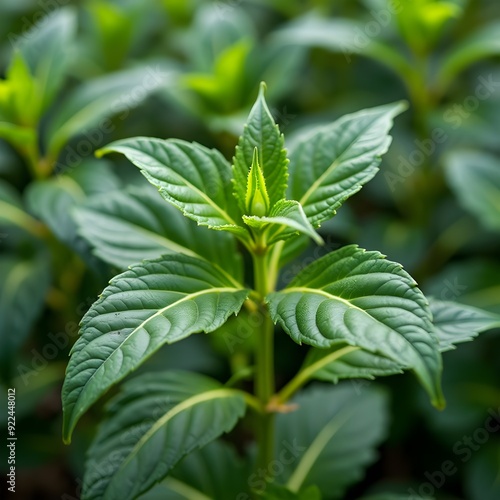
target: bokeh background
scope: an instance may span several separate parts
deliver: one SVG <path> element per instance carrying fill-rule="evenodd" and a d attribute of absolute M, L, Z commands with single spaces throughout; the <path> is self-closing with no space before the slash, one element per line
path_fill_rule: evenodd
<path fill-rule="evenodd" d="M 403 99 L 409 102 L 409 110 L 396 120 L 392 145 L 375 180 L 345 204 L 334 219 L 320 229 L 329 250 L 353 242 L 368 249 L 376 249 L 404 265 L 427 294 L 500 313 L 500 3 L 495 0 L 443 1 L 421 0 L 184 0 L 1 0 L 0 9 L 0 426 L 5 436 L 7 387 L 17 388 L 17 492 L 13 499 L 75 499 L 83 476 L 85 454 L 102 414 L 102 402 L 90 411 L 81 422 L 70 447 L 62 445 L 60 391 L 70 348 L 76 338 L 79 320 L 120 266 L 112 256 L 94 253 L 88 239 L 104 237 L 92 221 L 92 213 L 106 211 L 106 200 L 126 208 L 146 183 L 124 159 L 94 159 L 93 151 L 114 139 L 138 135 L 182 138 L 222 150 L 229 159 L 261 81 L 267 82 L 267 101 L 289 144 L 318 124 L 331 122 L 343 114 Z M 442 413 L 434 410 L 412 376 L 352 382 L 360 393 L 372 382 L 387 387 L 391 395 L 391 425 L 377 461 L 367 470 L 365 479 L 346 493 L 345 499 L 355 498 L 368 491 L 414 492 L 440 499 L 498 500 L 500 496 L 500 434 L 485 427 L 490 415 L 500 419 L 500 330 L 482 333 L 478 339 L 444 355 L 444 390 L 449 405 Z M 229 354 L 227 345 L 200 335 L 161 350 L 144 368 L 181 367 L 227 379 L 241 360 Z M 283 336 L 277 336 L 277 382 L 283 384 L 299 366 L 304 353 Z M 299 268 L 326 250 L 310 247 L 286 268 L 281 279 L 284 284 Z M 6 482 L 2 480 L 0 495 L 7 497 Z"/>

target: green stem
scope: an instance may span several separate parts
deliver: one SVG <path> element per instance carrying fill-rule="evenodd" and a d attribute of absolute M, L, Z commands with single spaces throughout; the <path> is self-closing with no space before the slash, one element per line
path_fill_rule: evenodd
<path fill-rule="evenodd" d="M 254 268 L 255 288 L 261 298 L 261 305 L 258 313 L 259 317 L 256 353 L 256 371 L 255 390 L 256 396 L 265 409 L 274 394 L 275 387 L 274 372 L 274 325 L 264 304 L 263 299 L 272 289 L 270 284 L 267 263 L 267 254 L 253 254 Z M 258 469 L 268 470 L 269 463 L 274 459 L 274 413 L 265 412 L 259 417 L 257 434 L 258 442 L 258 452 L 257 465 Z"/>

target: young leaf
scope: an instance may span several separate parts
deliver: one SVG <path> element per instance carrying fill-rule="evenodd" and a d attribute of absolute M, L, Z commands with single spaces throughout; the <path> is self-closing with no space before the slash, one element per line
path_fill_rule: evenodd
<path fill-rule="evenodd" d="M 0 131 L 2 133 L 1 137 L 8 139 L 17 139 L 18 141 L 24 136 L 29 139 L 29 133 L 36 125 L 41 113 L 41 102 L 39 90 L 27 64 L 21 53 L 16 51 L 8 68 L 6 75 L 6 80 L 0 82 L 0 114 L 7 122 L 2 124 Z M 21 147 L 23 146 L 13 141 L 14 145 Z"/>
<path fill-rule="evenodd" d="M 277 415 L 275 448 L 278 454 L 282 452 L 287 459 L 280 462 L 285 469 L 279 478 L 279 483 L 284 483 L 293 493 L 311 485 L 316 485 L 327 498 L 341 498 L 347 487 L 362 478 L 364 469 L 376 459 L 376 448 L 386 434 L 388 425 L 387 400 L 385 393 L 372 387 L 365 388 L 361 394 L 355 392 L 354 388 L 348 385 L 343 385 L 336 387 L 317 386 L 306 390 L 293 400 L 299 406 L 295 412 Z M 290 453 L 283 453 L 285 449 Z"/>
<path fill-rule="evenodd" d="M 442 363 L 427 301 L 412 278 L 398 264 L 385 260 L 379 252 L 368 252 L 353 245 L 335 251 L 316 261 L 301 272 L 283 291 L 268 294 L 267 300 L 272 320 L 279 323 L 292 339 L 299 343 L 305 342 L 316 347 L 327 348 L 346 343 L 386 357 L 414 371 L 429 394 L 434 405 L 441 408 L 444 404 L 440 383 Z"/>
<path fill-rule="evenodd" d="M 180 252 L 195 257 L 203 258 L 219 266 L 238 280 L 242 280 L 242 263 L 233 238 L 230 234 L 213 232 L 184 217 L 178 210 L 166 203 L 154 189 L 148 185 L 141 187 L 131 187 L 124 191 L 117 191 L 93 197 L 75 211 L 75 218 L 79 227 L 79 233 L 95 248 L 95 254 L 105 261 L 121 269 L 142 261 L 157 258 L 164 254 Z"/>
<path fill-rule="evenodd" d="M 231 181 L 231 169 L 224 157 L 217 151 L 206 148 L 198 144 L 177 140 L 165 140 L 150 138 L 134 138 L 114 142 L 99 151 L 99 156 L 111 152 L 118 152 L 123 154 L 138 167 L 151 184 L 157 187 L 164 198 L 182 211 L 184 215 L 209 228 L 232 232 L 244 238 L 248 238 L 248 231 L 237 223 L 238 218 L 229 188 Z"/>
<path fill-rule="evenodd" d="M 81 322 L 81 336 L 73 348 L 63 388 L 63 435 L 66 442 L 70 440 L 71 433 L 81 415 L 114 384 L 134 370 L 163 345 L 179 341 L 194 333 L 214 331 L 226 321 L 230 315 L 238 313 L 249 292 L 209 262 L 180 254 L 170 254 L 159 259 L 132 266 L 128 271 L 114 278 Z"/>
<path fill-rule="evenodd" d="M 47 290 L 50 284 L 50 270 L 45 262 L 41 259 L 24 260 L 11 256 L 5 255 L 0 257 L 0 319 L 0 359 L 1 375 L 6 378 L 12 375 L 11 370 L 13 360 L 29 334 L 34 322 L 38 317 L 42 310 Z"/>
<path fill-rule="evenodd" d="M 261 217 L 269 214 L 270 202 L 266 187 L 266 183 L 262 169 L 259 164 L 258 149 L 255 148 L 251 166 L 247 180 L 247 186 L 245 198 L 245 213 L 254 216 Z"/>
<path fill-rule="evenodd" d="M 433 315 L 433 321 L 439 342 L 439 346 L 441 353 L 455 348 L 455 344 L 473 340 L 480 333 L 487 330 L 500 327 L 500 315 L 462 304 L 434 299 L 430 299 L 430 308 Z"/>
<path fill-rule="evenodd" d="M 285 198 L 288 174 L 288 161 L 284 147 L 284 139 L 270 112 L 264 97 L 265 86 L 262 82 L 258 98 L 251 111 L 239 141 L 233 161 L 234 183 L 234 193 L 242 211 L 246 214 L 245 207 L 248 174 L 251 170 L 255 149 L 258 151 L 258 163 L 262 170 L 271 208 L 278 201 Z"/>
<path fill-rule="evenodd" d="M 212 74 L 202 73 L 189 73 L 182 79 L 185 85 L 199 94 L 215 105 L 218 110 L 224 110 L 232 112 L 240 106 L 243 95 L 243 90 L 246 85 L 245 76 L 246 62 L 252 46 L 248 39 L 242 39 L 222 51 L 217 57 L 212 70 Z"/>
<path fill-rule="evenodd" d="M 304 137 L 295 147 L 290 155 L 291 198 L 299 201 L 313 226 L 317 227 L 332 217 L 345 200 L 358 191 L 376 174 L 383 154 L 387 151 L 391 141 L 389 134 L 394 118 L 406 108 L 406 104 L 398 103 L 361 111 L 341 118 L 333 123 L 319 128 Z"/>
<path fill-rule="evenodd" d="M 460 17 L 463 9 L 453 2 L 434 0 L 414 0 L 407 4 L 407 8 L 399 9 L 397 13 L 397 19 L 401 34 L 416 53 L 423 54 L 428 53 L 443 34 L 443 27 L 446 22 L 454 18 Z"/>
<path fill-rule="evenodd" d="M 241 392 L 225 388 L 218 382 L 202 375 L 175 371 L 141 375 L 124 385 L 122 393 L 111 402 L 109 408 L 110 417 L 101 427 L 95 440 L 90 449 L 83 486 L 82 500 L 97 500 L 105 498 L 135 499 L 169 474 L 173 468 L 187 454 L 206 445 L 224 433 L 230 431 L 245 412 L 245 402 Z"/>
<path fill-rule="evenodd" d="M 476 216 L 489 229 L 500 231 L 500 159 L 485 153 L 461 151 L 448 156 L 445 163 L 447 180 L 462 206 Z"/>
<path fill-rule="evenodd" d="M 249 226 L 262 231 L 267 231 L 266 240 L 267 245 L 271 245 L 281 240 L 285 240 L 300 233 L 308 236 L 314 240 L 318 244 L 324 244 L 322 239 L 309 222 L 301 206 L 298 202 L 291 200 L 280 200 L 274 206 L 268 216 L 261 217 L 253 216 L 243 216 L 244 222 Z"/>

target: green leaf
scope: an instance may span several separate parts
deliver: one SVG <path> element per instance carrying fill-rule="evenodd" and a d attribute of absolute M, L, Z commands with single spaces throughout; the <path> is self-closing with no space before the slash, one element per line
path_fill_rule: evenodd
<path fill-rule="evenodd" d="M 398 103 L 361 111 L 341 118 L 330 125 L 320 127 L 303 137 L 290 154 L 291 198 L 299 201 L 311 223 L 316 227 L 332 217 L 345 200 L 355 193 L 377 173 L 381 155 L 387 151 L 391 141 L 388 134 L 393 122 L 393 118 L 405 109 L 406 104 Z"/>
<path fill-rule="evenodd" d="M 0 319 L 0 359 L 1 375 L 7 378 L 11 375 L 12 364 L 17 353 L 28 336 L 34 323 L 42 311 L 51 276 L 49 267 L 45 261 L 41 259 L 24 260 L 10 255 L 1 255 L 0 260 Z"/>
<path fill-rule="evenodd" d="M 251 216 L 243 216 L 244 222 L 251 227 L 263 231 L 267 231 L 266 240 L 267 245 L 271 245 L 281 240 L 285 240 L 300 233 L 308 236 L 314 240 L 318 244 L 324 244 L 322 239 L 309 222 L 301 206 L 297 201 L 289 200 L 280 200 L 274 206 L 268 216 L 261 217 Z"/>
<path fill-rule="evenodd" d="M 444 404 L 440 383 L 442 363 L 427 301 L 412 278 L 402 269 L 401 265 L 385 260 L 379 252 L 367 252 L 353 245 L 333 252 L 314 262 L 300 273 L 284 290 L 270 294 L 266 299 L 273 322 L 278 322 L 294 341 L 322 348 L 327 348 L 346 343 L 386 357 L 401 365 L 413 370 L 429 394 L 434 405 L 441 408 Z"/>
<path fill-rule="evenodd" d="M 411 75 L 414 71 L 404 54 L 394 48 L 393 44 L 385 41 L 379 37 L 363 37 L 363 33 L 366 28 L 365 23 L 344 18 L 326 19 L 313 14 L 309 14 L 295 19 L 283 28 L 276 31 L 271 38 L 271 44 L 288 49 L 290 45 L 295 46 L 318 47 L 338 53 L 342 53 L 350 64 L 353 55 L 362 55 L 375 60 L 387 66 L 400 76 Z"/>
<path fill-rule="evenodd" d="M 4 139 L 21 152 L 26 152 L 35 147 L 36 143 L 36 131 L 34 128 L 21 126 L 6 122 L 0 122 L 0 138 Z"/>
<path fill-rule="evenodd" d="M 93 197 L 75 211 L 75 218 L 79 226 L 79 233 L 94 247 L 96 255 L 105 261 L 122 269 L 140 261 L 156 258 L 164 254 L 180 252 L 191 256 L 203 258 L 219 266 L 238 280 L 242 280 L 242 263 L 233 238 L 230 234 L 216 233 L 200 226 L 185 217 L 176 209 L 168 204 L 149 186 L 131 187 L 124 191 L 118 191 Z"/>
<path fill-rule="evenodd" d="M 430 299 L 430 308 L 433 315 L 433 321 L 439 341 L 439 347 L 441 352 L 443 352 L 455 349 L 455 344 L 473 340 L 478 334 L 484 331 L 500 327 L 500 315 L 488 312 L 474 307 L 452 302 Z"/>
<path fill-rule="evenodd" d="M 335 384 L 341 379 L 360 378 L 372 380 L 376 377 L 381 376 L 387 376 L 402 373 L 405 367 L 382 355 L 376 354 L 351 346 L 340 345 L 327 349 L 311 349 L 306 357 L 302 368 L 309 378 L 331 382 Z"/>
<path fill-rule="evenodd" d="M 209 228 L 232 232 L 244 238 L 248 238 L 248 231 L 237 223 L 238 218 L 235 205 L 230 193 L 231 171 L 229 164 L 218 151 L 206 148 L 198 144 L 177 140 L 165 140 L 139 137 L 114 142 L 99 151 L 99 155 L 114 152 L 122 153 L 139 168 L 148 181 L 159 189 L 162 196 L 170 203 L 182 211 L 184 215 Z"/>
<path fill-rule="evenodd" d="M 284 139 L 270 112 L 264 97 L 265 86 L 262 82 L 259 95 L 250 113 L 237 147 L 233 161 L 234 183 L 234 194 L 243 212 L 245 212 L 245 206 L 247 181 L 253 160 L 255 148 L 258 152 L 258 161 L 263 173 L 271 207 L 280 200 L 285 198 L 288 174 L 288 161 L 284 147 Z"/>
<path fill-rule="evenodd" d="M 81 322 L 81 336 L 74 346 L 68 367 L 62 396 L 64 417 L 63 428 L 64 439 L 68 442 L 75 424 L 83 413 L 114 384 L 134 370 L 163 345 L 179 341 L 194 333 L 214 331 L 232 315 L 238 313 L 249 292 L 208 262 L 180 254 L 170 254 L 159 259 L 132 266 L 128 271 L 114 278 Z"/>
<path fill-rule="evenodd" d="M 26 202 L 29 210 L 46 224 L 57 237 L 61 241 L 74 248 L 77 235 L 76 224 L 72 215 L 72 210 L 83 203 L 88 197 L 100 193 L 107 193 L 119 188 L 119 183 L 109 166 L 104 162 L 91 159 L 85 161 L 68 174 L 64 174 L 45 180 L 32 182 L 26 192 Z"/>
<path fill-rule="evenodd" d="M 500 159 L 484 153 L 469 151 L 461 151 L 448 155 L 445 162 L 446 176 L 449 184 L 462 206 L 476 216 L 486 228 L 500 231 Z"/>
<path fill-rule="evenodd" d="M 443 28 L 445 23 L 451 19 L 460 17 L 462 13 L 462 8 L 455 3 L 451 2 L 431 0 L 414 0 L 403 8 L 398 10 L 397 15 L 397 20 L 401 33 L 416 54 L 425 54 L 429 52 L 433 46 L 443 34 Z"/>
<path fill-rule="evenodd" d="M 22 200 L 18 192 L 8 183 L 0 179 L 0 227 L 8 227 L 17 226 L 34 235 L 38 235 L 40 230 L 38 221 L 35 219 L 25 211 Z"/>
<path fill-rule="evenodd" d="M 41 99 L 39 94 L 39 90 L 27 64 L 22 55 L 19 51 L 15 51 L 13 57 L 6 74 L 6 80 L 0 81 L 0 115 L 4 121 L 0 129 L 1 137 L 13 142 L 16 147 L 22 147 L 22 138 L 31 139 L 30 135 L 36 133 L 33 130 L 30 134 L 30 129 L 34 129 L 40 117 L 41 111 Z"/>
<path fill-rule="evenodd" d="M 171 83 L 175 77 L 176 73 L 175 69 L 158 65 L 154 67 L 140 67 L 121 71 L 93 79 L 78 86 L 63 102 L 50 121 L 48 135 L 48 152 L 51 157 L 57 157 L 61 149 L 72 136 L 90 131 L 93 140 L 98 146 L 106 135 L 117 128 L 108 118 L 117 114 L 117 120 L 125 120 L 130 114 L 132 109 L 137 106 L 152 93 Z"/>
<path fill-rule="evenodd" d="M 467 496 L 470 500 L 497 500 L 500 496 L 500 484 L 498 472 L 500 469 L 500 448 L 497 441 L 493 440 L 491 442 L 474 453 L 470 462 L 466 465 L 465 476 L 465 489 Z"/>
<path fill-rule="evenodd" d="M 243 90 L 246 86 L 245 77 L 245 66 L 252 46 L 248 39 L 242 39 L 222 51 L 217 57 L 212 70 L 212 74 L 204 73 L 191 73 L 183 77 L 183 81 L 186 86 L 211 101 L 219 112 L 222 110 L 233 111 L 241 105 Z"/>
<path fill-rule="evenodd" d="M 115 4 L 95 2 L 89 2 L 87 7 L 92 18 L 95 29 L 90 33 L 90 37 L 82 43 L 84 49 L 88 49 L 94 46 L 97 53 L 93 55 L 103 61 L 106 69 L 123 67 L 132 44 L 135 34 L 138 38 L 143 26 L 141 22 L 141 14 L 140 7 L 146 7 L 148 4 Z M 115 43 L 117 39 L 121 40 L 119 44 Z"/>
<path fill-rule="evenodd" d="M 474 63 L 483 59 L 494 56 L 500 55 L 500 22 L 495 21 L 488 24 L 484 24 L 475 32 L 470 35 L 458 44 L 452 47 L 444 57 L 440 65 L 438 66 L 439 72 L 437 79 L 441 89 L 445 91 L 459 73 Z"/>
<path fill-rule="evenodd" d="M 385 376 L 402 373 L 406 367 L 384 356 L 353 347 L 340 345 L 327 349 L 310 349 L 302 368 L 308 374 L 308 378 L 312 378 L 335 383 L 342 379 L 351 378 L 360 378 L 373 379 L 379 376 Z M 500 316 L 474 307 L 452 302 L 429 299 L 429 304 L 439 344 L 438 348 L 440 352 L 444 352 L 455 349 L 455 344 L 473 340 L 479 333 L 493 328 L 500 327 Z"/>
<path fill-rule="evenodd" d="M 166 372 L 147 374 L 137 377 L 124 385 L 122 393 L 112 401 L 109 407 L 110 417 L 101 427 L 96 438 L 89 451 L 89 459 L 83 484 L 82 500 L 96 500 L 106 498 L 134 499 L 151 488 L 159 481 L 166 477 L 177 463 L 187 454 L 206 445 L 234 427 L 245 411 L 245 402 L 241 392 L 225 388 L 216 381 L 204 376 L 187 372 Z"/>
<path fill-rule="evenodd" d="M 366 387 L 361 394 L 355 392 L 353 387 L 345 384 L 335 387 L 315 386 L 303 392 L 294 399 L 299 408 L 292 413 L 278 415 L 276 421 L 276 442 L 277 458 L 282 454 L 286 459 L 280 461 L 284 468 L 283 473 L 275 480 L 285 484 L 293 493 L 311 485 L 316 485 L 327 498 L 342 498 L 346 488 L 362 478 L 364 469 L 376 459 L 376 448 L 386 435 L 388 422 L 386 394 L 375 387 Z"/>
<path fill-rule="evenodd" d="M 241 459 L 233 448 L 226 442 L 219 440 L 211 443 L 199 450 L 191 453 L 174 468 L 167 478 L 144 495 L 139 498 L 143 500 L 208 500 L 212 499 L 223 500 L 234 500 L 248 489 L 248 478 L 252 472 L 248 464 Z"/>
<path fill-rule="evenodd" d="M 63 84 L 68 63 L 70 62 L 71 46 L 76 30 L 76 14 L 74 10 L 67 8 L 58 9 L 44 17 L 43 22 L 37 23 L 30 32 L 26 33 L 16 45 L 23 55 L 35 80 L 41 102 L 41 111 L 45 111 L 53 101 Z"/>

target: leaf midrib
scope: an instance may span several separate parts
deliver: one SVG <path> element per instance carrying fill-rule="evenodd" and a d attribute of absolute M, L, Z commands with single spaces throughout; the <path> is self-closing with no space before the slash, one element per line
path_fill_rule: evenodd
<path fill-rule="evenodd" d="M 241 397 L 235 390 L 226 388 L 220 388 L 194 395 L 178 404 L 167 412 L 153 424 L 150 428 L 140 439 L 134 446 L 126 458 L 114 473 L 115 478 L 140 451 L 144 445 L 159 429 L 165 425 L 177 415 L 190 408 L 207 401 L 218 399 Z M 105 491 L 104 496 L 112 482 L 114 481 L 110 481 Z"/>
<path fill-rule="evenodd" d="M 118 145 L 116 150 L 121 152 L 119 149 L 131 151 L 135 155 L 137 152 L 152 159 L 161 166 L 166 166 L 170 174 L 175 177 L 177 181 L 196 192 L 205 202 L 219 213 L 230 225 L 238 227 L 244 230 L 246 229 L 238 225 L 232 218 L 227 211 L 217 204 L 200 189 L 170 167 L 166 165 L 159 159 L 150 153 L 145 153 L 130 146 L 120 146 Z M 133 158 L 132 162 L 136 164 L 147 178 L 150 177 L 153 181 L 158 181 L 159 179 L 149 173 L 147 169 L 143 168 L 140 164 L 140 160 Z M 160 192 L 163 191 L 167 193 L 173 204 L 182 209 L 185 214 L 184 209 L 174 197 L 169 193 L 165 187 L 159 185 Z M 150 140 L 154 144 L 160 146 L 164 145 L 158 140 L 154 141 Z M 100 151 L 111 151 L 114 149 L 107 149 L 105 148 Z M 169 181 L 165 181 L 167 185 L 171 184 Z M 209 160 L 213 162 L 213 158 Z"/>
<path fill-rule="evenodd" d="M 241 290 L 235 288 L 223 287 L 218 288 L 214 287 L 187 295 L 181 299 L 160 309 L 145 320 L 128 335 L 113 351 L 94 372 L 85 383 L 80 390 L 78 397 L 73 404 L 73 408 L 75 407 L 80 399 L 83 392 L 88 385 L 94 378 L 106 365 L 118 351 L 126 343 L 152 319 L 161 315 L 170 308 L 178 305 L 184 302 L 203 295 L 211 293 L 236 292 Z M 76 417 L 83 414 L 87 407 L 82 407 L 77 414 L 72 414 L 70 422 L 76 422 Z M 85 350 L 90 345 L 92 341 L 90 341 L 79 352 L 79 354 Z M 74 425 L 71 425 L 68 430 L 71 431 Z"/>
<path fill-rule="evenodd" d="M 197 489 L 178 479 L 173 477 L 167 477 L 163 484 L 168 488 L 181 495 L 183 495 L 186 500 L 216 500 L 206 495 Z"/>
<path fill-rule="evenodd" d="M 320 455 L 334 437 L 341 429 L 346 422 L 355 412 L 351 410 L 337 413 L 322 429 L 316 436 L 313 441 L 303 455 L 299 463 L 292 474 L 287 483 L 287 487 L 294 493 L 298 492 Z"/>
<path fill-rule="evenodd" d="M 374 321 L 385 328 L 397 333 L 399 337 L 405 341 L 417 355 L 420 361 L 422 362 L 426 369 L 426 371 L 429 376 L 429 370 L 422 355 L 405 336 L 379 320 L 364 310 L 353 304 L 348 300 L 335 295 L 329 294 L 329 293 L 319 289 L 313 289 L 305 287 L 295 287 L 282 290 L 278 293 L 284 293 L 297 292 L 315 294 L 321 295 L 332 300 L 337 300 L 344 303 L 349 306 L 360 311 Z M 385 353 L 380 353 L 385 356 L 390 357 Z M 394 362 L 399 362 L 391 357 L 391 358 Z M 374 351 L 377 354 L 380 352 Z"/>

